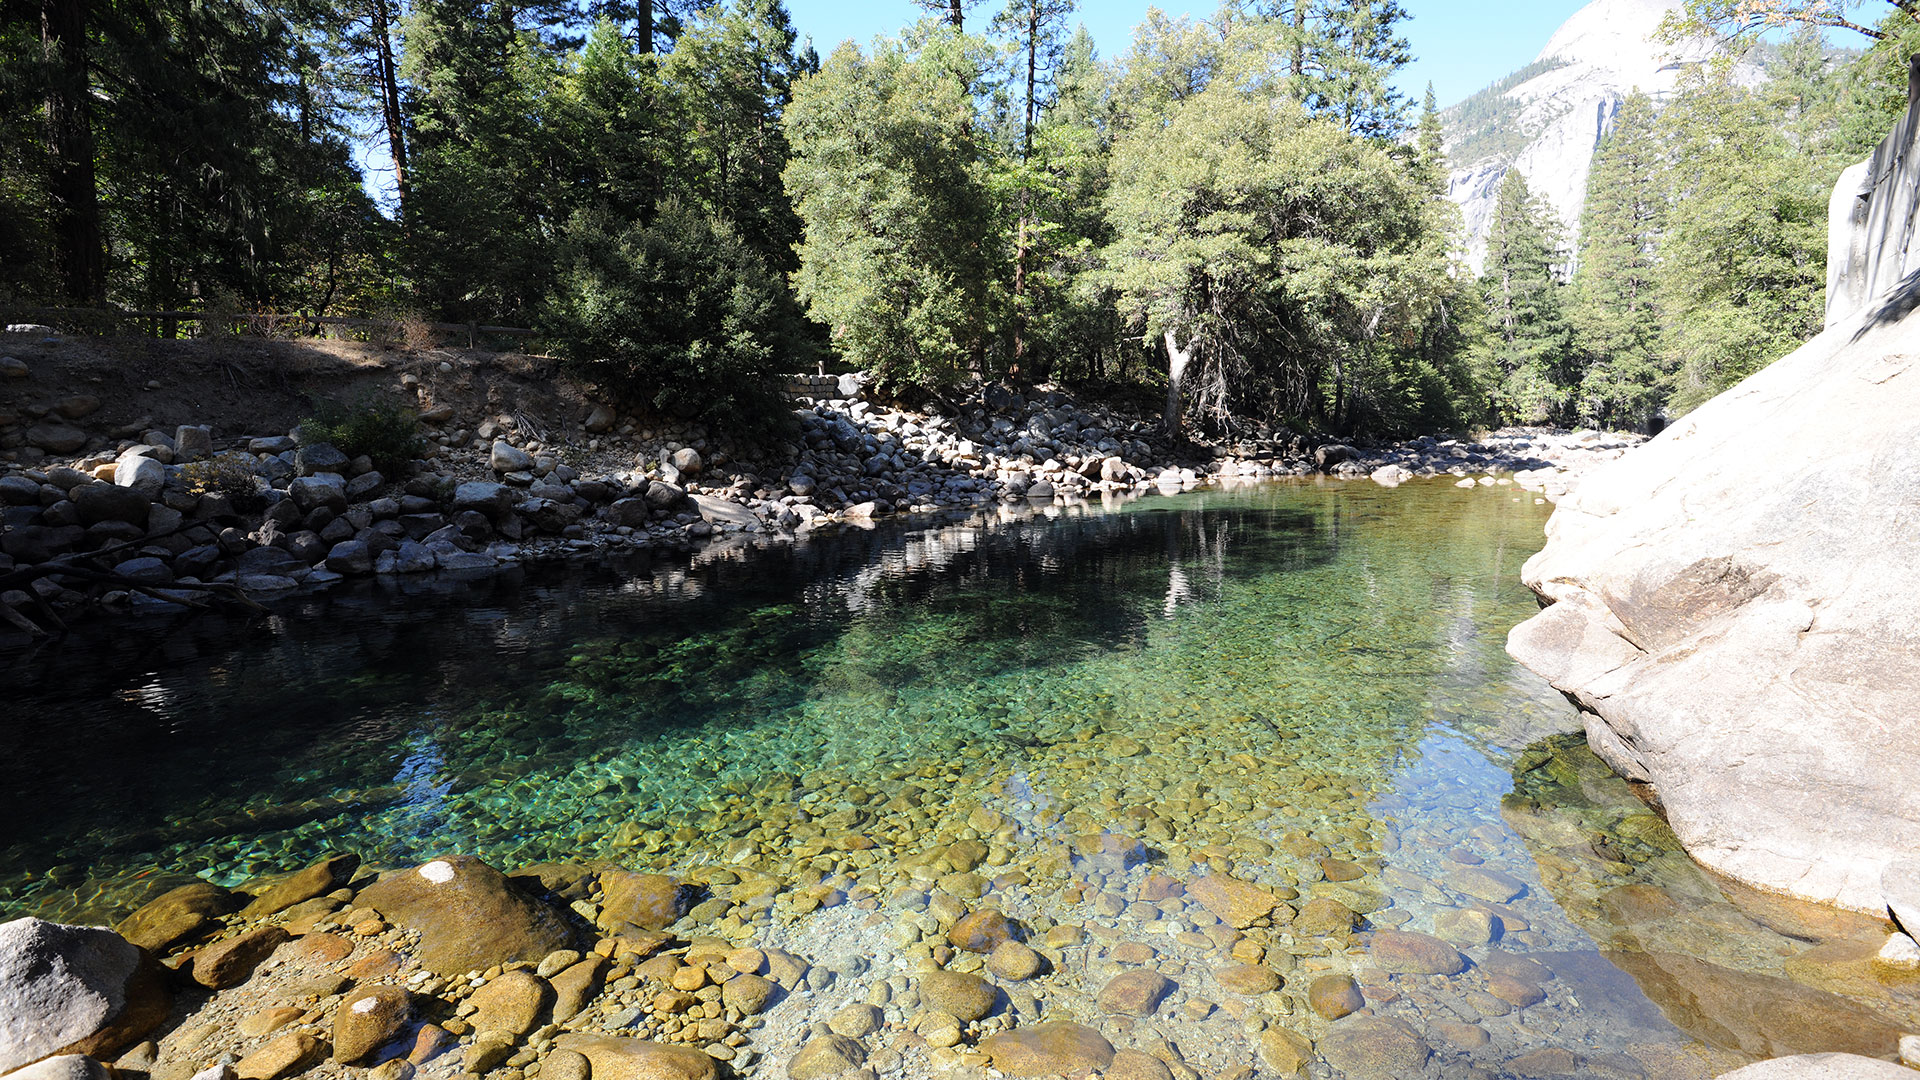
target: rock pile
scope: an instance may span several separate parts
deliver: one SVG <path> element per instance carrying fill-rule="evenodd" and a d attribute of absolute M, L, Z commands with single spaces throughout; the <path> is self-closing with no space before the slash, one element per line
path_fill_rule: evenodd
<path fill-rule="evenodd" d="M 0 618 L 31 631 L 80 603 L 191 602 L 213 595 L 269 596 L 361 576 L 490 571 L 525 560 L 615 548 L 687 549 L 736 534 L 791 539 L 834 522 L 867 525 L 878 515 L 1072 499 L 1096 493 L 1182 489 L 1207 482 L 1324 474 L 1392 485 L 1417 476 L 1454 475 L 1462 485 L 1514 481 L 1556 497 L 1568 488 L 1567 468 L 1616 454 L 1631 440 L 1534 430 L 1502 432 L 1478 442 L 1428 439 L 1369 449 L 1298 437 L 1205 448 L 1174 444 L 1149 420 L 1043 388 L 1020 393 L 989 383 L 942 412 L 912 412 L 863 401 L 860 378 L 812 379 L 802 400 L 794 441 L 758 452 L 697 425 L 660 425 L 598 404 L 567 431 L 553 432 L 511 415 L 488 417 L 468 428 L 410 372 L 395 389 L 416 395 L 425 432 L 424 455 L 390 476 L 307 430 L 219 439 L 204 425 L 155 430 L 146 417 L 106 432 L 88 426 L 101 402 L 87 395 L 67 395 L 0 416 L 0 451 L 20 464 L 0 477 Z"/>

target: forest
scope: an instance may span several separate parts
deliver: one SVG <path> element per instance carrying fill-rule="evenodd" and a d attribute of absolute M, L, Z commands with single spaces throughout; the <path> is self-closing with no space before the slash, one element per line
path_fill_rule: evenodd
<path fill-rule="evenodd" d="M 1685 31 L 1724 32 L 1730 62 L 1701 65 L 1672 100 L 1630 99 L 1597 152 L 1579 241 L 1568 239 L 1516 171 L 1504 180 L 1483 271 L 1466 266 L 1437 101 L 1411 102 L 1393 88 L 1411 53 L 1396 0 L 1229 0 L 1205 19 L 1148 14 L 1123 53 L 1103 58 L 1065 0 L 922 0 L 927 16 L 894 36 L 817 51 L 799 38 L 780 0 L 531 0 L 5 0 L 0 19 L 0 307 L 74 306 L 351 315 L 528 325 L 582 377 L 646 409 L 745 421 L 776 406 L 780 373 L 860 367 L 901 399 L 936 400 L 971 379 L 1044 380 L 1164 402 L 1167 427 L 1212 432 L 1286 428 L 1369 436 L 1523 423 L 1651 428 L 1685 411 L 1792 349 L 1822 325 L 1827 196 L 1840 169 L 1865 155 L 1906 106 L 1906 59 L 1920 47 L 1920 22 L 1897 7 L 1847 50 L 1810 14 L 1757 41 L 1725 4 L 1695 0 Z"/>

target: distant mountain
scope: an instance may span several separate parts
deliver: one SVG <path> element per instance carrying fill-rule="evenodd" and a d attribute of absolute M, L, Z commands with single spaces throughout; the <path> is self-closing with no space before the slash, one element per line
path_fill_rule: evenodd
<path fill-rule="evenodd" d="M 1657 103 L 1671 96 L 1683 71 L 1707 57 L 1708 43 L 1668 46 L 1653 39 L 1665 15 L 1682 7 L 1681 0 L 1596 0 L 1574 14 L 1557 31 L 1533 63 L 1443 112 L 1447 154 L 1452 165 L 1449 196 L 1462 207 L 1468 237 L 1467 254 L 1476 271 L 1484 261 L 1487 234 L 1500 182 L 1509 168 L 1519 168 L 1533 191 L 1547 201 L 1565 225 L 1570 242 L 1577 234 L 1593 152 L 1611 127 L 1623 101 L 1637 88 L 1653 95 Z"/>

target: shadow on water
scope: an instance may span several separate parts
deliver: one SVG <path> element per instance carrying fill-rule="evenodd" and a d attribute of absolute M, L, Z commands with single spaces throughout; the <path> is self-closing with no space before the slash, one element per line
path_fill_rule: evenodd
<path fill-rule="evenodd" d="M 941 681 L 1046 668 L 1093 652 L 1138 648 L 1146 625 L 1186 604 L 1205 603 L 1232 576 L 1282 572 L 1328 560 L 1333 546 L 1306 510 L 1206 503 L 1203 498 L 1104 514 L 1089 508 L 939 528 L 891 527 L 759 550 L 749 558 L 632 558 L 521 570 L 472 582 L 378 583 L 278 603 L 271 617 L 150 620 L 98 631 L 63 648 L 1 658 L 21 718 L 0 768 L 0 789 L 36 812 L 12 818 L 3 865 L 28 872 L 27 892 L 50 898 L 71 874 L 106 875 L 210 842 L 271 834 L 555 767 L 628 741 L 708 726 L 749 727 L 820 694 L 880 688 L 895 698 Z M 985 716 L 965 719 L 952 735 L 995 732 L 1015 744 L 1038 736 Z"/>

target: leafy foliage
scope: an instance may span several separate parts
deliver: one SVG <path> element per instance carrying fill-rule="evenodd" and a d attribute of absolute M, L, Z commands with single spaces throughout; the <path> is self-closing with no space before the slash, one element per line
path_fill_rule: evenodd
<path fill-rule="evenodd" d="M 1238 413 L 1366 427 L 1395 427 L 1417 412 L 1431 373 L 1420 370 L 1414 345 L 1451 290 L 1447 235 L 1431 213 L 1435 198 L 1400 158 L 1286 102 L 1217 82 L 1173 106 L 1165 126 L 1128 133 L 1116 146 L 1109 209 L 1117 235 L 1106 253 L 1125 316 L 1146 334 L 1197 354 L 1196 400 L 1216 420 Z"/>
<path fill-rule="evenodd" d="M 1658 297 L 1657 253 L 1670 208 L 1664 184 L 1662 148 L 1652 100 L 1637 93 L 1624 102 L 1611 133 L 1596 152 L 1589 179 L 1570 316 L 1587 365 L 1572 409 L 1583 423 L 1647 429 L 1666 401 L 1670 372 L 1662 351 L 1663 311 Z"/>
<path fill-rule="evenodd" d="M 794 284 L 810 315 L 831 328 L 834 345 L 847 360 L 872 370 L 883 386 L 947 387 L 984 363 L 992 327 L 989 303 L 997 274 L 993 200 L 987 186 L 988 147 L 974 113 L 974 92 L 985 64 L 978 42 L 943 27 L 926 27 L 917 46 L 901 41 L 882 43 L 870 58 L 849 42 L 835 51 L 818 73 L 797 86 L 785 120 L 794 155 L 784 179 L 805 228 Z"/>
<path fill-rule="evenodd" d="M 1503 418 L 1526 423 L 1556 422 L 1566 417 L 1572 387 L 1577 381 L 1572 344 L 1572 329 L 1566 316 L 1564 286 L 1556 269 L 1564 260 L 1557 221 L 1550 208 L 1532 194 L 1521 172 L 1510 168 L 1499 189 L 1480 286 L 1485 312 L 1484 366 L 1496 376 L 1496 410 Z"/>
<path fill-rule="evenodd" d="M 779 409 L 778 379 L 785 322 L 781 308 L 783 290 L 761 256 L 732 228 L 675 199 L 665 203 L 651 223 L 622 225 L 603 211 L 583 211 L 570 222 L 555 308 L 549 320 L 559 353 L 580 376 L 661 412 L 688 417 L 768 420 Z"/>
<path fill-rule="evenodd" d="M 352 458 L 364 455 L 371 459 L 376 469 L 391 477 L 405 474 L 424 447 L 416 415 L 412 409 L 387 401 L 369 399 L 351 403 L 327 400 L 318 403 L 314 415 L 301 423 L 303 427 Z"/>
<path fill-rule="evenodd" d="M 1678 368 L 1673 404 L 1683 411 L 1701 403 L 1788 352 L 1820 330 L 1823 319 L 1828 195 L 1832 182 L 1780 126 L 1778 107 L 1761 95 L 1723 82 L 1700 86 L 1671 107 L 1665 123 L 1671 139 L 1670 183 L 1675 205 L 1661 248 L 1660 300 L 1670 314 L 1668 349 Z"/>

